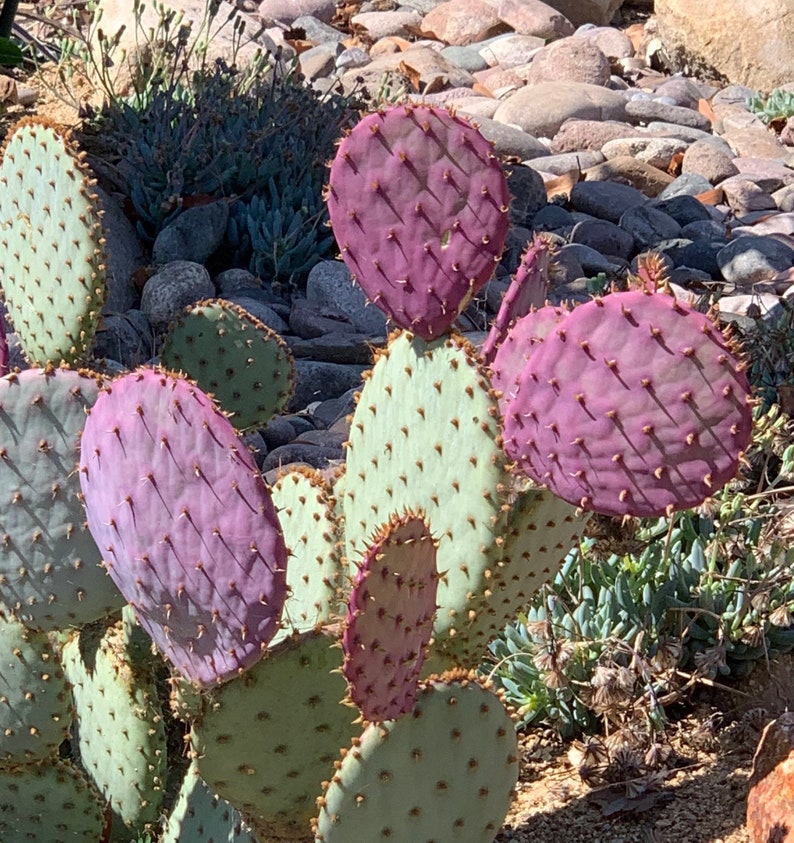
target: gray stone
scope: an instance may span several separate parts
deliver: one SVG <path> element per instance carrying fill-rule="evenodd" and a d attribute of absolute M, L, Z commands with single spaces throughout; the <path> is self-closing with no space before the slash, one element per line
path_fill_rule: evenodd
<path fill-rule="evenodd" d="M 490 39 L 479 48 L 478 55 L 491 67 L 498 66 L 502 68 L 517 67 L 529 63 L 544 45 L 544 39 L 534 36 L 511 33 Z"/>
<path fill-rule="evenodd" d="M 687 267 L 699 270 L 706 274 L 709 278 L 718 278 L 720 274 L 720 269 L 717 259 L 717 255 L 727 242 L 727 238 L 693 241 L 682 238 L 668 243 L 659 243 L 654 247 L 669 256 L 676 267 Z"/>
<path fill-rule="evenodd" d="M 295 358 L 308 359 L 337 363 L 350 363 L 372 365 L 372 343 L 385 344 L 386 338 L 385 334 L 378 337 L 369 334 L 338 332 L 331 332 L 311 339 L 289 336 L 285 338 Z"/>
<path fill-rule="evenodd" d="M 643 249 L 651 247 L 661 241 L 675 238 L 680 235 L 681 226 L 669 215 L 649 204 L 628 209 L 621 217 L 619 221 L 620 227 L 632 235 L 638 248 Z"/>
<path fill-rule="evenodd" d="M 296 373 L 296 389 L 289 405 L 290 411 L 297 411 L 316 401 L 324 401 L 341 395 L 351 389 L 357 389 L 361 387 L 363 373 L 368 367 L 362 365 L 340 364 L 299 359 L 295 361 Z"/>
<path fill-rule="evenodd" d="M 610 78 L 610 67 L 609 60 L 594 42 L 574 36 L 569 36 L 552 42 L 539 51 L 532 61 L 526 81 L 531 85 L 546 82 L 567 81 L 602 86 L 606 86 Z"/>
<path fill-rule="evenodd" d="M 712 186 L 708 179 L 701 175 L 696 173 L 687 173 L 679 176 L 674 180 L 658 194 L 657 199 L 663 200 L 678 196 L 685 195 L 695 196 L 711 190 Z"/>
<path fill-rule="evenodd" d="M 116 361 L 131 369 L 143 364 L 155 354 L 155 340 L 148 319 L 141 311 L 131 309 L 122 314 L 106 314 L 96 334 L 93 354 L 96 359 L 107 358 Z"/>
<path fill-rule="evenodd" d="M 266 26 L 271 26 L 275 24 L 291 24 L 300 17 L 309 15 L 329 24 L 335 12 L 336 5 L 335 0 L 262 0 L 258 8 L 258 14 Z"/>
<path fill-rule="evenodd" d="M 724 179 L 737 174 L 739 170 L 733 160 L 733 153 L 720 148 L 710 141 L 704 139 L 692 143 L 684 154 L 681 167 L 682 173 L 700 173 L 713 184 L 717 184 Z"/>
<path fill-rule="evenodd" d="M 292 29 L 303 29 L 307 39 L 317 45 L 332 42 L 339 43 L 343 41 L 345 37 L 343 33 L 312 15 L 302 15 L 294 20 L 292 24 Z"/>
<path fill-rule="evenodd" d="M 152 261 L 159 265 L 177 261 L 190 261 L 203 264 L 212 255 L 222 242 L 226 232 L 229 216 L 229 207 L 225 199 L 204 205 L 195 206 L 184 211 L 172 222 L 159 232 L 153 246 Z"/>
<path fill-rule="evenodd" d="M 288 444 L 294 440 L 298 435 L 295 427 L 288 418 L 281 416 L 274 416 L 260 432 L 268 451 L 282 446 Z"/>
<path fill-rule="evenodd" d="M 574 226 L 574 219 L 571 213 L 567 210 L 558 205 L 552 204 L 547 204 L 537 212 L 532 219 L 532 228 L 537 231 L 569 231 Z"/>
<path fill-rule="evenodd" d="M 344 313 L 333 305 L 320 305 L 302 298 L 293 299 L 289 320 L 290 330 L 298 337 L 305 339 L 313 339 L 329 333 L 346 332 L 351 332 L 355 329 Z"/>
<path fill-rule="evenodd" d="M 582 243 L 606 255 L 614 256 L 626 259 L 630 258 L 635 248 L 635 244 L 633 236 L 615 223 L 605 220 L 592 218 L 578 222 L 571 231 L 570 239 L 571 243 Z"/>
<path fill-rule="evenodd" d="M 238 294 L 244 295 L 253 291 L 259 291 L 263 288 L 261 279 L 245 269 L 241 268 L 232 268 L 219 273 L 213 278 L 213 282 L 220 297 L 226 297 Z"/>
<path fill-rule="evenodd" d="M 236 294 L 228 297 L 229 301 L 241 307 L 261 322 L 272 330 L 280 334 L 286 333 L 290 328 L 284 319 L 269 305 L 257 298 L 243 294 Z"/>
<path fill-rule="evenodd" d="M 298 443 L 294 442 L 270 451 L 264 459 L 261 469 L 263 474 L 278 469 L 285 469 L 291 465 L 304 464 L 319 469 L 327 467 L 332 461 L 344 459 L 344 449 L 338 444 L 321 445 L 306 443 Z"/>
<path fill-rule="evenodd" d="M 475 73 L 485 69 L 489 66 L 488 63 L 475 46 L 470 45 L 464 46 L 457 46 L 454 45 L 446 47 L 440 51 L 442 56 L 447 60 L 462 68 L 470 73 Z"/>
<path fill-rule="evenodd" d="M 681 232 L 681 236 L 694 240 L 714 240 L 722 238 L 727 238 L 727 230 L 724 224 L 712 219 L 698 220 L 683 225 Z"/>
<path fill-rule="evenodd" d="M 353 283 L 349 270 L 342 261 L 321 261 L 312 268 L 307 278 L 306 295 L 307 301 L 321 307 L 334 307 L 346 316 L 357 332 L 383 337 L 387 333 L 386 318 L 382 311 L 373 305 L 368 304 L 366 297 L 360 287 Z"/>
<path fill-rule="evenodd" d="M 142 292 L 141 309 L 157 333 L 164 331 L 175 318 L 188 306 L 205 299 L 215 297 L 215 288 L 205 267 L 197 263 L 179 260 L 167 263 L 148 279 Z"/>
<path fill-rule="evenodd" d="M 649 201 L 642 192 L 631 186 L 613 182 L 580 181 L 571 188 L 570 200 L 573 208 L 596 217 L 618 223 L 621 217 L 628 209 L 644 204 Z"/>
<path fill-rule="evenodd" d="M 514 224 L 523 226 L 533 219 L 537 212 L 547 204 L 547 197 L 545 185 L 540 174 L 531 168 L 519 165 L 512 165 L 507 174 L 508 187 L 512 197 L 510 205 L 510 219 Z"/>
<path fill-rule="evenodd" d="M 794 264 L 794 250 L 788 246 L 771 236 L 743 236 L 732 240 L 717 253 L 717 262 L 725 280 L 740 285 L 747 285 L 770 279 L 777 273 L 791 268 Z"/>
<path fill-rule="evenodd" d="M 319 403 L 312 413 L 312 418 L 320 423 L 325 427 L 330 429 L 335 423 L 353 413 L 356 405 L 356 395 L 358 390 L 352 389 L 337 398 L 332 399 Z"/>
<path fill-rule="evenodd" d="M 522 161 L 548 155 L 548 149 L 535 137 L 519 128 L 481 116 L 474 120 L 483 136 L 494 144 L 494 149 L 499 155 L 519 158 Z"/>
<path fill-rule="evenodd" d="M 625 113 L 629 119 L 647 124 L 653 121 L 664 121 L 678 125 L 696 129 L 706 132 L 710 130 L 711 124 L 708 118 L 693 109 L 672 105 L 653 99 L 638 98 L 627 101 L 625 108 Z"/>
<path fill-rule="evenodd" d="M 703 204 L 693 196 L 684 194 L 651 202 L 652 206 L 670 216 L 682 226 L 699 221 L 711 221 L 711 216 Z"/>
<path fill-rule="evenodd" d="M 539 171 L 559 175 L 563 175 L 575 171 L 582 171 L 605 161 L 604 155 L 600 151 L 590 150 L 582 150 L 580 151 L 551 155 L 526 161 L 527 165 Z"/>
<path fill-rule="evenodd" d="M 577 243 L 569 243 L 560 249 L 560 254 L 571 254 L 581 266 L 584 272 L 590 275 L 595 275 L 601 272 L 608 274 L 615 274 L 621 272 L 627 263 L 614 261 L 603 255 L 598 251 L 586 245 Z"/>
<path fill-rule="evenodd" d="M 422 20 L 421 14 L 415 10 L 396 10 L 392 11 L 381 11 L 365 12 L 354 15 L 350 20 L 353 25 L 363 28 L 374 41 L 389 36 L 395 36 L 404 37 L 410 34 L 409 29 L 418 27 Z"/>

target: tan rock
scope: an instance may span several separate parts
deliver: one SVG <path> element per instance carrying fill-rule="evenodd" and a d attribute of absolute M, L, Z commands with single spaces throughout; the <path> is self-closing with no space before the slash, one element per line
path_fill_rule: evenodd
<path fill-rule="evenodd" d="M 791 807 L 794 802 L 794 713 L 787 712 L 766 727 L 753 760 L 753 768 L 750 779 L 747 812 L 747 829 L 753 841 L 774 841 L 778 843 L 794 843 L 794 829 L 791 824 L 792 814 Z"/>
<path fill-rule="evenodd" d="M 675 69 L 709 70 L 734 82 L 766 91 L 794 80 L 794 0 L 703 0 L 697 4 L 689 0 L 656 0 L 655 11 L 659 35 Z"/>
<path fill-rule="evenodd" d="M 509 30 L 508 26 L 500 20 L 495 7 L 485 0 L 449 0 L 435 7 L 422 19 L 421 30 L 427 37 L 434 37 L 448 44 L 461 46 L 481 41 Z"/>
<path fill-rule="evenodd" d="M 585 179 L 591 181 L 612 181 L 629 185 L 654 198 L 675 179 L 671 175 L 631 156 L 617 156 L 609 160 L 583 171 Z"/>
<path fill-rule="evenodd" d="M 538 52 L 531 63 L 528 79 L 528 84 L 535 84 L 546 81 L 569 81 L 604 86 L 608 83 L 610 76 L 610 67 L 608 59 L 595 43 L 583 38 L 570 36 L 551 43 Z"/>
<path fill-rule="evenodd" d="M 567 18 L 550 5 L 540 0 L 500 0 L 497 7 L 500 19 L 511 27 L 516 33 L 550 39 L 555 39 L 573 34 L 574 26 Z"/>

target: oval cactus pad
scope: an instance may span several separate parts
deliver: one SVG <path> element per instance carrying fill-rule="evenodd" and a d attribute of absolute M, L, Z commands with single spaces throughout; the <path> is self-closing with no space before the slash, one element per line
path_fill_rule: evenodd
<path fill-rule="evenodd" d="M 426 648 L 431 636 L 435 617 L 438 574 L 436 568 L 436 546 L 422 517 L 409 513 L 400 517 L 394 516 L 372 539 L 357 575 L 349 601 L 349 609 L 342 641 L 345 654 L 343 671 L 350 685 L 350 695 L 365 720 L 378 721 L 394 719 L 413 708 Z"/>
<path fill-rule="evenodd" d="M 333 230 L 345 263 L 370 300 L 383 310 L 396 324 L 428 340 L 441 335 L 493 273 L 507 235 L 509 194 L 506 180 L 491 145 L 472 125 L 444 109 L 421 105 L 400 105 L 367 115 L 341 143 L 330 172 L 327 200 Z"/>
<path fill-rule="evenodd" d="M 286 550 L 271 497 L 247 448 L 208 396 L 190 382 L 158 371 L 143 369 L 121 377 L 98 398 L 87 421 L 81 444 L 80 477 L 91 531 L 103 555 L 105 566 L 157 646 L 183 675 L 199 685 L 220 682 L 255 664 L 277 630 L 286 591 Z"/>
<path fill-rule="evenodd" d="M 519 379 L 517 393 L 505 412 L 505 450 L 523 472 L 567 501 L 588 509 L 612 515 L 659 516 L 668 511 L 696 506 L 736 474 L 741 454 L 750 442 L 752 422 L 748 383 L 741 365 L 725 338 L 708 317 L 666 294 L 632 291 L 614 293 L 575 308 L 533 351 Z"/>

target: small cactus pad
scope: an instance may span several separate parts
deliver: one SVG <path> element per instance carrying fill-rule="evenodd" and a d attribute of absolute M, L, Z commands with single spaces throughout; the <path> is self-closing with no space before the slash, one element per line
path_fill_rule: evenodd
<path fill-rule="evenodd" d="M 282 338 L 242 308 L 224 300 L 206 300 L 191 306 L 170 328 L 165 338 L 161 354 L 161 362 L 166 368 L 183 372 L 196 381 L 201 389 L 213 395 L 239 431 L 265 426 L 271 417 L 284 409 L 293 391 L 294 367 L 290 351 Z"/>
<path fill-rule="evenodd" d="M 0 275 L 9 315 L 27 359 L 35 365 L 74 363 L 85 357 L 92 343 L 106 294 L 104 271 L 104 241 L 93 183 L 87 174 L 82 158 L 67 135 L 38 119 L 24 118 L 8 131 L 0 164 Z"/>
<path fill-rule="evenodd" d="M 395 719 L 413 708 L 420 675 L 435 618 L 438 574 L 436 568 L 436 547 L 423 519 L 415 514 L 408 513 L 399 517 L 395 516 L 372 538 L 355 579 L 342 641 L 345 654 L 344 673 L 350 685 L 350 696 L 366 721 L 379 721 Z"/>
<path fill-rule="evenodd" d="M 63 660 L 66 677 L 72 686 L 78 725 L 76 740 L 81 765 L 110 804 L 113 815 L 113 839 L 124 843 L 158 820 L 166 771 L 166 747 L 165 730 L 152 669 L 144 659 L 151 654 L 149 647 L 131 645 L 131 637 L 147 638 L 139 627 L 119 621 L 105 629 L 86 626 L 63 647 Z"/>
<path fill-rule="evenodd" d="M 344 611 L 344 599 L 342 595 L 342 564 L 343 527 L 339 516 L 335 509 L 336 503 L 330 487 L 318 470 L 298 468 L 282 476 L 273 487 L 271 491 L 289 554 L 286 579 L 291 593 L 285 602 L 282 617 L 282 630 L 273 642 L 296 631 L 305 632 L 330 622 Z"/>
<path fill-rule="evenodd" d="M 548 288 L 551 253 L 550 243 L 539 235 L 535 235 L 528 245 L 522 256 L 520 264 L 508 287 L 490 331 L 483 345 L 481 352 L 486 363 L 492 362 L 510 327 L 520 318 L 534 309 L 539 309 L 545 307 Z"/>
<path fill-rule="evenodd" d="M 422 510 L 432 535 L 438 539 L 437 567 L 440 574 L 437 599 L 439 605 L 434 632 L 436 640 L 450 636 L 469 614 L 471 596 L 484 593 L 491 566 L 490 549 L 500 535 L 504 514 L 499 490 L 505 481 L 504 456 L 498 441 L 499 431 L 497 403 L 470 345 L 455 335 L 428 342 L 406 333 L 396 335 L 380 354 L 365 383 L 352 420 L 347 453 L 344 510 L 348 560 L 359 565 L 371 535 L 394 514 Z"/>
<path fill-rule="evenodd" d="M 167 820 L 164 832 L 159 839 L 160 843 L 227 843 L 257 843 L 256 839 L 246 830 L 239 813 L 231 804 L 212 793 L 200 777 L 194 761 L 187 770 L 173 808 Z"/>
<path fill-rule="evenodd" d="M 56 654 L 45 632 L 30 630 L 17 621 L 0 619 L 0 761 L 5 764 L 20 763 L 57 756 L 59 746 L 68 736 L 72 721 L 72 697 Z"/>
<path fill-rule="evenodd" d="M 572 504 L 607 514 L 652 517 L 674 510 L 697 506 L 736 474 L 741 454 L 750 442 L 752 419 L 748 383 L 741 364 L 717 327 L 704 315 L 663 293 L 634 291 L 611 294 L 579 306 L 535 348 L 519 379 L 517 393 L 505 413 L 505 450 L 526 474 Z"/>
<path fill-rule="evenodd" d="M 70 370 L 49 368 L 12 373 L 0 379 L 0 581 L 0 601 L 26 625 L 51 630 L 92 621 L 120 608 L 125 600 L 101 566 L 101 555 L 86 525 L 79 480 L 75 472 L 79 455 L 79 437 L 86 420 L 86 411 L 95 401 L 101 387 L 96 376 Z"/>
<path fill-rule="evenodd" d="M 506 815 L 518 775 L 518 749 L 514 723 L 498 696 L 464 674 L 432 679 L 423 684 L 412 713 L 382 724 L 370 724 L 344 755 L 324 795 L 316 825 L 316 843 L 352 843 L 388 840 L 392 843 L 492 843 Z"/>
<path fill-rule="evenodd" d="M 96 399 L 82 436 L 80 474 L 90 529 L 104 557 L 107 570 L 136 612 L 141 624 L 178 671 L 198 685 L 224 681 L 255 663 L 277 630 L 286 590 L 285 572 L 287 553 L 270 495 L 247 448 L 211 399 L 192 383 L 155 370 L 142 369 L 119 378 Z"/>
<path fill-rule="evenodd" d="M 104 802 L 98 792 L 70 762 L 48 760 L 43 762 L 0 768 L 0 839 L 5 843 L 94 843 L 103 839 L 104 817 Z"/>
<path fill-rule="evenodd" d="M 327 201 L 334 234 L 346 265 L 370 299 L 397 324 L 428 340 L 443 333 L 495 270 L 507 235 L 509 194 L 506 180 L 491 144 L 469 123 L 441 108 L 422 105 L 399 105 L 367 115 L 342 142 L 331 167 Z"/>
<path fill-rule="evenodd" d="M 347 745 L 358 730 L 352 725 L 354 710 L 340 703 L 347 691 L 341 673 L 342 653 L 333 636 L 315 631 L 289 638 L 276 646 L 239 681 L 230 682 L 208 693 L 203 713 L 195 718 L 190 740 L 197 757 L 199 771 L 210 790 L 229 800 L 240 810 L 262 841 L 283 838 L 301 840 L 310 833 L 310 820 L 314 815 L 322 781 L 329 779 L 340 746 Z"/>

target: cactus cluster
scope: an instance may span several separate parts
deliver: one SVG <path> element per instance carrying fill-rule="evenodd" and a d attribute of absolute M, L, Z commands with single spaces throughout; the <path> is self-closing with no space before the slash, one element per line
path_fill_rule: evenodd
<path fill-rule="evenodd" d="M 188 310 L 168 336 L 161 367 L 144 367 L 99 381 L 84 371 L 50 366 L 2 378 L 3 486 L 0 503 L 3 614 L 31 647 L 42 629 L 59 633 L 51 655 L 72 687 L 45 708 L 19 712 L 36 739 L 0 736 L 0 801 L 35 806 L 33 814 L 0 811 L 6 839 L 19 839 L 24 816 L 45 817 L 36 801 L 43 786 L 79 807 L 57 819 L 79 840 L 108 812 L 111 840 L 154 825 L 168 765 L 158 678 L 171 671 L 170 715 L 184 721 L 191 764 L 163 840 L 187 840 L 193 828 L 214 829 L 231 839 L 342 841 L 493 840 L 503 820 L 519 772 L 514 714 L 499 691 L 475 675 L 490 642 L 555 572 L 581 535 L 588 509 L 676 508 L 704 498 L 735 471 L 750 432 L 749 394 L 740 361 L 714 325 L 661 291 L 615 292 L 569 313 L 542 308 L 549 254 L 542 240 L 531 244 L 483 353 L 454 330 L 455 318 L 496 267 L 507 232 L 507 187 L 498 160 L 473 126 L 441 108 L 403 105 L 365 117 L 342 143 L 330 172 L 327 194 L 334 235 L 366 293 L 398 327 L 374 361 L 352 416 L 346 463 L 335 477 L 289 471 L 270 489 L 240 435 L 281 409 L 291 384 L 291 364 L 282 344 L 242 312 L 223 302 L 204 302 Z M 88 353 L 50 307 L 53 348 Z M 62 275 L 63 300 L 86 307 L 82 274 Z M 17 697 L 40 685 L 43 676 L 33 661 L 18 677 Z M 24 351 L 37 360 L 38 334 L 19 332 Z M 67 734 L 74 761 L 56 761 L 54 747 Z M 146 633 L 158 659 L 137 642 Z M 596 386 L 577 386 L 574 372 Z"/>

